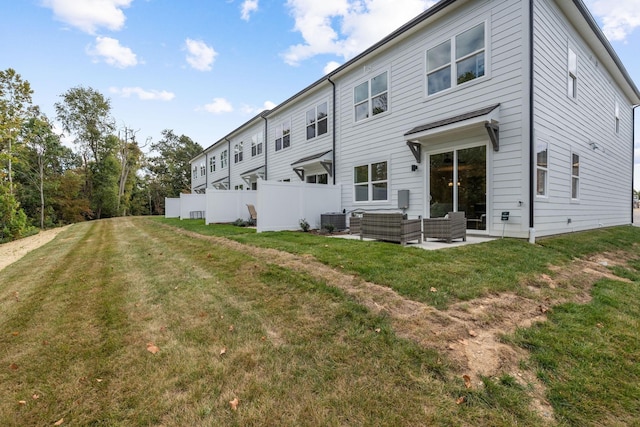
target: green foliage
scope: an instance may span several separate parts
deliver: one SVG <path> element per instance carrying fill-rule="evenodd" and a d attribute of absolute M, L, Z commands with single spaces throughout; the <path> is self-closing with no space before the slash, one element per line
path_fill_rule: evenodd
<path fill-rule="evenodd" d="M 32 229 L 28 225 L 26 215 L 13 195 L 9 190 L 8 186 L 5 182 L 0 182 L 0 243 L 17 239 L 31 233 Z"/>
<path fill-rule="evenodd" d="M 335 232 L 335 228 L 334 224 L 328 223 L 329 224 L 325 224 L 324 228 L 329 234 L 333 233 L 334 230 Z"/>
<path fill-rule="evenodd" d="M 148 158 L 149 162 L 148 169 L 155 184 L 153 188 L 157 193 L 157 198 L 158 202 L 164 203 L 164 197 L 179 197 L 181 192 L 189 193 L 191 188 L 191 177 L 190 160 L 202 152 L 202 147 L 187 136 L 174 134 L 173 130 L 165 129 L 162 133 L 163 138 L 158 142 L 152 145 L 152 150 L 159 155 Z"/>
<path fill-rule="evenodd" d="M 303 232 L 308 232 L 310 228 L 310 224 L 305 220 L 307 219 L 300 219 L 299 224 L 300 227 Z"/>

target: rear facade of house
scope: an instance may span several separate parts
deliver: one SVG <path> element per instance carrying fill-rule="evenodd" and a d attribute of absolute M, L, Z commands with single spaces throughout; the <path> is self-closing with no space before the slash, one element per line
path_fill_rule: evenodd
<path fill-rule="evenodd" d="M 269 111 L 264 112 L 221 139 L 192 160 L 193 190 L 208 188 L 257 189 L 259 179 L 342 186 L 342 208 L 346 211 L 405 211 L 409 217 L 440 217 L 451 211 L 464 211 L 469 232 L 527 238 L 632 223 L 633 137 L 633 106 L 640 103 L 640 93 L 580 0 L 443 0 L 358 56 Z M 262 144 L 258 154 L 256 140 Z"/>

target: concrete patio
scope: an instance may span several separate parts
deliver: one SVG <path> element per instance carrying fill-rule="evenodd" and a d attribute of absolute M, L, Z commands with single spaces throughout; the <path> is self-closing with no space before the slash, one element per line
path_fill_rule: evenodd
<path fill-rule="evenodd" d="M 452 241 L 452 243 L 448 243 L 443 240 L 430 239 L 427 241 L 420 244 L 413 242 L 407 243 L 406 247 L 415 247 L 427 250 L 433 250 L 458 247 L 461 246 L 481 243 L 488 242 L 496 239 L 495 237 L 491 237 L 479 235 L 471 235 L 467 234 L 466 241 L 456 240 Z M 360 236 L 355 234 L 336 234 L 334 235 L 328 235 L 328 237 L 337 238 L 360 240 Z M 366 239 L 365 237 L 364 241 L 373 241 L 373 239 Z"/>

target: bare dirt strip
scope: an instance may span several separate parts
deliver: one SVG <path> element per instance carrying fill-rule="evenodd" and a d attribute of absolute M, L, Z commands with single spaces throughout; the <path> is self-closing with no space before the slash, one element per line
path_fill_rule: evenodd
<path fill-rule="evenodd" d="M 9 265 L 18 260 L 31 251 L 38 248 L 54 239 L 57 235 L 68 228 L 69 226 L 68 226 L 41 231 L 37 235 L 30 236 L 17 240 L 1 244 L 0 245 L 0 271 Z"/>

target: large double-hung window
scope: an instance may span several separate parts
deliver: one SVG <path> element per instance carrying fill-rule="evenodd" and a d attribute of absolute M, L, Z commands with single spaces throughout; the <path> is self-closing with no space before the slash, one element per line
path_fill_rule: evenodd
<path fill-rule="evenodd" d="M 227 167 L 228 161 L 228 152 L 229 151 L 225 150 L 221 153 L 220 160 L 220 165 L 221 169 L 223 169 Z"/>
<path fill-rule="evenodd" d="M 252 157 L 258 155 L 262 154 L 263 148 L 263 136 L 261 132 L 258 132 L 251 137 L 251 147 Z"/>
<path fill-rule="evenodd" d="M 235 145 L 234 148 L 234 163 L 238 163 L 242 161 L 243 159 L 243 142 L 239 142 L 241 143 Z"/>
<path fill-rule="evenodd" d="M 427 61 L 427 95 L 432 95 L 457 86 L 485 75 L 486 48 L 485 23 L 482 23 L 428 50 L 426 55 Z"/>
<path fill-rule="evenodd" d="M 388 72 L 385 71 L 369 80 L 365 81 L 354 88 L 354 99 L 355 121 L 359 121 L 388 111 Z"/>
<path fill-rule="evenodd" d="M 324 102 L 311 109 L 306 112 L 306 139 L 309 140 L 321 135 L 326 134 L 328 130 L 328 113 L 327 102 Z"/>
<path fill-rule="evenodd" d="M 388 186 L 387 161 L 357 166 L 354 169 L 354 200 L 357 202 L 384 201 L 388 201 Z"/>

